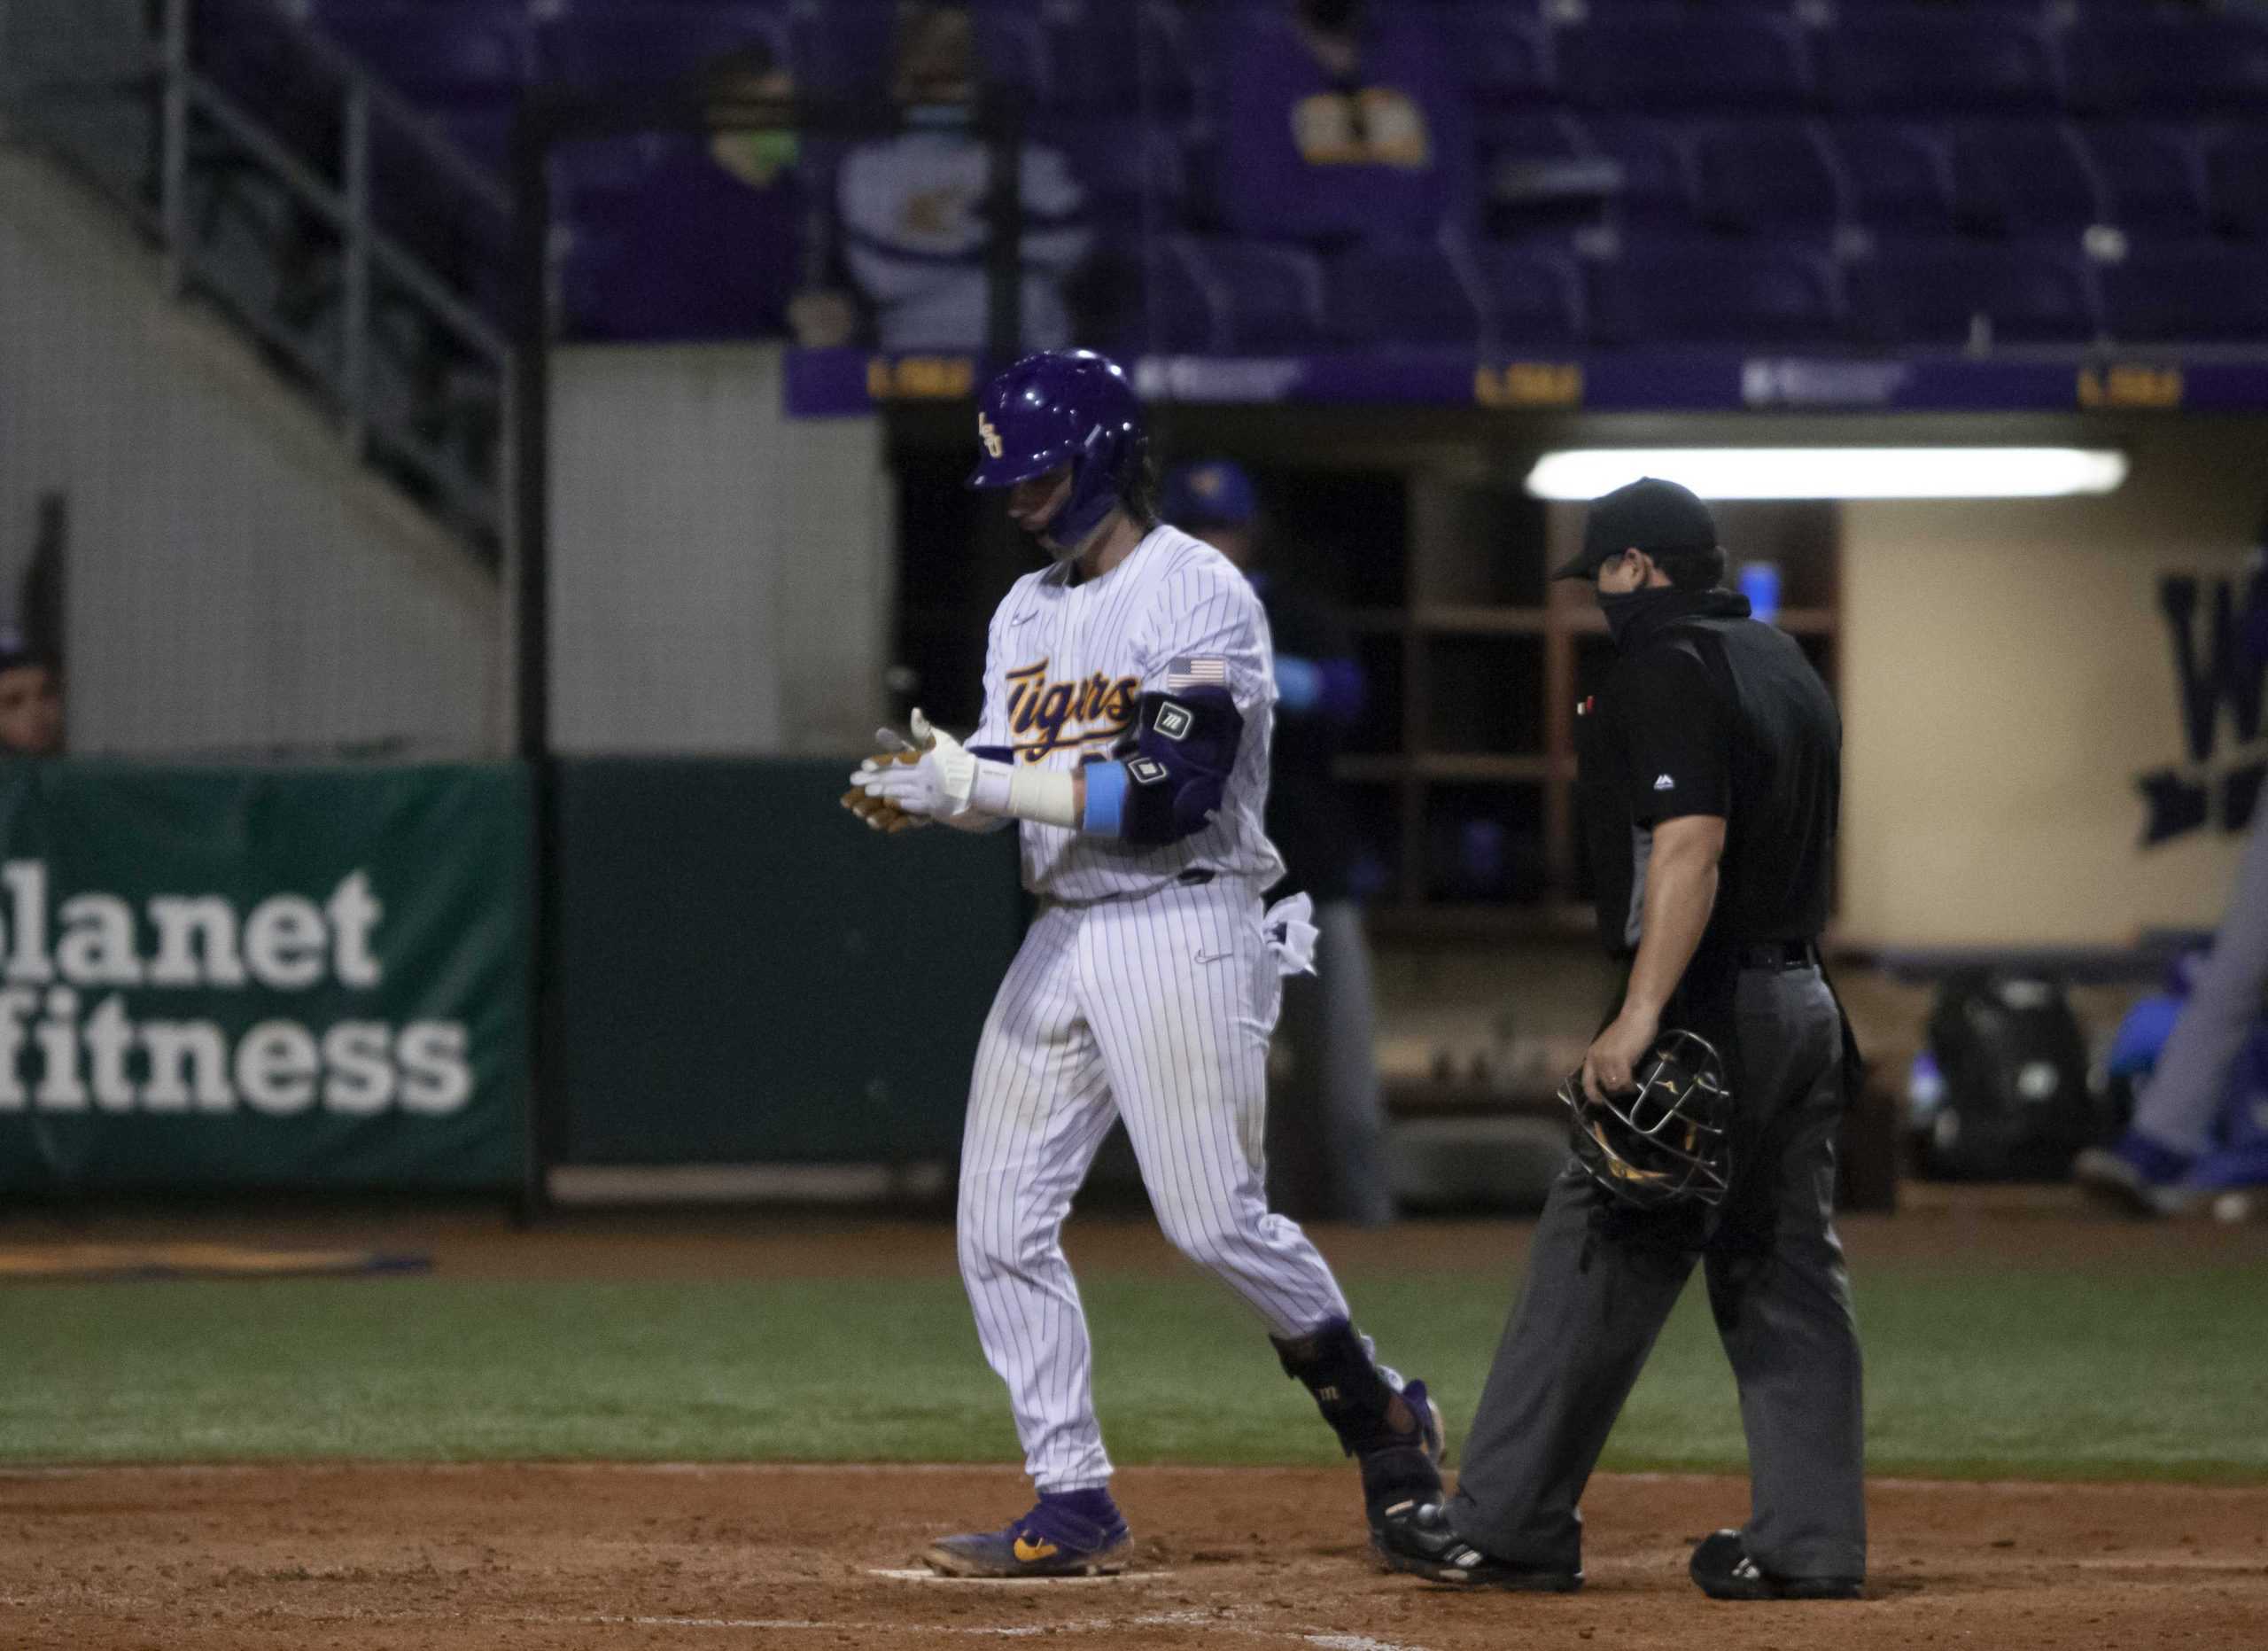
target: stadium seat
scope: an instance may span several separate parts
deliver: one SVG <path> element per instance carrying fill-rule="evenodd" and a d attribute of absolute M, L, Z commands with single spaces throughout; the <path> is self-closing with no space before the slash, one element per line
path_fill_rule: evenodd
<path fill-rule="evenodd" d="M 1581 276 L 1571 259 L 1525 247 L 1483 246 L 1477 253 L 1493 344 L 1506 354 L 1525 349 L 1565 348 L 1579 346 L 1584 335 L 1585 295 Z"/>
<path fill-rule="evenodd" d="M 547 80 L 580 88 L 627 84 L 656 84 L 680 80 L 727 52 L 760 44 L 785 68 L 789 58 L 784 19 L 775 7 L 685 4 L 615 10 L 571 12 L 548 23 L 540 37 L 540 59 Z"/>
<path fill-rule="evenodd" d="M 1138 235 L 1153 204 L 1161 229 L 1180 228 L 1188 193 L 1187 167 L 1177 130 L 1137 114 L 1124 113 L 1105 118 L 1068 113 L 1036 119 L 1028 130 L 1031 140 L 1060 150 L 1069 159 L 1074 175 L 1093 197 L 1094 215 L 1103 226 Z"/>
<path fill-rule="evenodd" d="M 2268 19 L 2246 19 L 2159 17 L 2090 21 L 2070 31 L 2065 47 L 2076 105 L 2092 110 L 2190 115 L 2217 109 L 2260 116 L 2268 111 Z"/>
<path fill-rule="evenodd" d="M 2268 126 L 2225 131 L 2210 139 L 2206 153 L 2207 186 L 2212 221 L 2220 232 L 2249 239 L 2268 240 Z"/>
<path fill-rule="evenodd" d="M 2268 343 L 2268 253 L 2207 243 L 2174 247 L 2137 249 L 2102 274 L 2106 315 L 2111 335 L 2123 342 Z"/>
<path fill-rule="evenodd" d="M 1690 157 L 1684 128 L 1660 121 L 1600 119 L 1590 123 L 1589 131 L 1600 152 L 1621 168 L 1621 185 L 1612 199 L 1614 220 L 1621 228 L 1643 230 L 1689 230 L 1697 223 Z"/>
<path fill-rule="evenodd" d="M 2123 125 L 2089 128 L 2082 136 L 2103 188 L 2109 221 L 2126 230 L 2171 237 L 2189 237 L 2204 233 L 2210 226 L 2202 160 L 2192 134 L 2182 128 Z"/>
<path fill-rule="evenodd" d="M 1413 12 L 1413 19 L 1430 27 L 1455 82 L 1481 111 L 1495 106 L 1529 107 L 1557 96 L 1557 87 L 1550 35 L 1534 17 L 1510 5 L 1441 5 Z"/>
<path fill-rule="evenodd" d="M 1952 163 L 1946 135 L 1931 126 L 1881 121 L 1840 122 L 1829 129 L 1829 137 L 1849 189 L 1852 218 L 1873 230 L 1897 232 L 1951 232 L 1954 223 Z"/>
<path fill-rule="evenodd" d="M 1819 344 L 1838 340 L 1842 329 L 1834 274 L 1826 256 L 1794 248 L 1708 243 L 1647 245 L 1594 266 L 1588 270 L 1590 332 L 1607 343 L 1650 345 L 1707 344 L 1756 346 Z"/>
<path fill-rule="evenodd" d="M 1809 97 L 1810 79 L 1801 32 L 1789 21 L 1763 15 L 1668 12 L 1625 18 L 1609 14 L 1581 26 L 1562 29 L 1557 37 L 1560 81 L 1571 100 L 1593 108 L 1653 111 L 1681 108 L 1772 109 L 1800 107 Z"/>
<path fill-rule="evenodd" d="M 799 88 L 814 96 L 843 99 L 882 100 L 887 95 L 890 80 L 895 8 L 890 0 L 828 0 L 824 5 L 796 6 L 788 14 L 788 38 L 793 69 Z"/>
<path fill-rule="evenodd" d="M 1700 217 L 1713 229 L 1745 233 L 1767 231 L 1826 233 L 1847 215 L 1847 193 L 1835 157 L 1815 128 L 1807 123 L 1781 122 L 1726 123 L 1704 128 L 1692 144 L 1693 175 Z"/>
<path fill-rule="evenodd" d="M 1037 12 L 1048 68 L 1049 101 L 1056 109 L 1075 113 L 1105 113 L 1139 110 L 1160 115 L 1178 115 L 1188 111 L 1193 91 L 1185 32 L 1177 11 L 1152 0 L 1050 0 Z"/>
<path fill-rule="evenodd" d="M 1907 111 L 1969 114 L 2054 110 L 2061 105 L 2061 80 L 2047 35 L 2032 20 L 2000 15 L 1948 16 L 1931 11 L 1905 12 L 1850 13 L 1819 35 L 1819 81 L 1822 99 L 1829 108 L 1857 113 Z"/>
<path fill-rule="evenodd" d="M 1324 310 L 1326 330 L 1340 342 L 1361 346 L 1403 344 L 1478 347 L 1484 327 L 1473 277 L 1457 258 L 1439 244 L 1352 248 L 1332 258 L 1325 268 Z"/>
<path fill-rule="evenodd" d="M 2073 232 L 2105 220 L 2107 214 L 2094 172 L 2074 129 L 2066 124 L 2006 121 L 1965 125 L 1953 134 L 1952 159 L 1956 214 L 1964 227 L 1980 232 L 2008 235 Z"/>
<path fill-rule="evenodd" d="M 1561 238 L 1600 222 L 1603 210 L 1615 199 L 1620 168 L 1600 151 L 1579 120 L 1562 108 L 1482 110 L 1477 140 L 1487 229 L 1492 235 L 1522 238 L 1542 236 Z"/>
<path fill-rule="evenodd" d="M 1875 343 L 1960 346 L 1972 341 L 1981 315 L 1991 342 L 2085 342 L 2100 331 L 2086 266 L 2075 250 L 1946 240 L 1919 243 L 1889 243 L 1847 269 L 1852 311 L 1860 336 Z"/>
<path fill-rule="evenodd" d="M 1153 280 L 1162 284 L 1163 293 L 1153 292 L 1150 310 L 1159 328 L 1155 347 L 1227 352 L 1299 351 L 1326 341 L 1322 311 L 1323 283 L 1318 260 L 1306 249 L 1271 243 L 1181 235 L 1170 238 L 1163 257 L 1151 261 Z"/>
<path fill-rule="evenodd" d="M 438 121 L 443 132 L 467 159 L 501 179 L 509 172 L 513 120 L 509 111 L 471 108 L 442 112 Z"/>
<path fill-rule="evenodd" d="M 534 27 L 524 6 L 479 0 L 447 7 L 414 4 L 349 5 L 326 0 L 314 14 L 317 27 L 378 75 L 416 100 L 434 104 L 496 102 L 508 99 L 535 75 Z"/>

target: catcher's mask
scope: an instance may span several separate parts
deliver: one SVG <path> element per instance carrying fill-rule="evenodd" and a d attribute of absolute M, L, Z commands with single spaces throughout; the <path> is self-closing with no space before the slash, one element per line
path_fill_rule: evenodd
<path fill-rule="evenodd" d="M 1712 1045 L 1694 1032 L 1674 1029 L 1661 1035 L 1635 1070 L 1635 1091 L 1593 1102 L 1584 1091 L 1580 1071 L 1563 1082 L 1557 1094 L 1572 1111 L 1571 1144 L 1577 1160 L 1595 1182 L 1623 1203 L 1648 1210 L 1683 1204 L 1718 1205 L 1727 1194 L 1732 1166 L 1729 1128 L 1734 1103 L 1721 1058 Z"/>

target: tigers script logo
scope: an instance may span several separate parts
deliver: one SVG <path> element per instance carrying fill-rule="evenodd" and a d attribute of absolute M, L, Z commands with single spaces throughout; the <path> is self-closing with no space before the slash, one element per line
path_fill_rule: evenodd
<path fill-rule="evenodd" d="M 1112 681 L 1099 672 L 1077 682 L 1053 682 L 1047 679 L 1048 659 L 1007 672 L 1010 692 L 1007 707 L 1014 750 L 1026 762 L 1038 762 L 1058 748 L 1112 741 L 1130 730 L 1139 697 L 1139 679 L 1131 676 Z"/>

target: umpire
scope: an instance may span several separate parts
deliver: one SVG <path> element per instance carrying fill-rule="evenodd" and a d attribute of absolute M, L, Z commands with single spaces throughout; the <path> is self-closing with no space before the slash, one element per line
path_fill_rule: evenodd
<path fill-rule="evenodd" d="M 1744 1530 L 1717 1531 L 1694 1551 L 1692 1579 L 1720 1600 L 1857 1598 L 1865 1569 L 1860 1353 L 1832 1206 L 1837 1128 L 1857 1068 L 1845 1023 L 1819 967 L 1817 939 L 1827 915 L 1839 789 L 1839 720 L 1825 688 L 1790 639 L 1751 618 L 1746 599 L 1720 588 L 1727 563 L 1707 507 L 1681 486 L 1646 478 L 1593 502 L 1581 553 L 1554 576 L 1592 580 L 1619 655 L 1598 697 L 1578 706 L 1579 787 L 1603 941 L 1628 968 L 1619 1007 L 1589 1048 L 1579 1078 L 1591 1102 L 1627 1093 L 1665 1032 L 1697 1032 L 1720 1052 L 1731 1100 L 1729 1187 L 1719 1203 L 1635 1209 L 1574 1161 L 1555 1183 L 1534 1238 L 1526 1286 L 1503 1337 L 1466 1443 L 1456 1495 L 1389 1516 L 1382 1546 L 1394 1567 L 1451 1584 L 1565 1592 L 1581 1585 L 1580 1497 L 1610 1430 L 1697 1257 L 1705 1259 L 1713 1316 L 1736 1378 L 1751 1471 L 1751 1516 Z"/>

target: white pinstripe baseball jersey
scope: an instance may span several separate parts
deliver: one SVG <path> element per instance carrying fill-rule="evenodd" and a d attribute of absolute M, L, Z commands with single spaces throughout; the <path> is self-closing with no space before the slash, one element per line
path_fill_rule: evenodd
<path fill-rule="evenodd" d="M 1099 580 L 1074 582 L 1068 565 L 1054 565 L 1018 580 L 993 617 L 988 638 L 983 717 L 970 746 L 1011 749 L 1016 760 L 1067 768 L 1108 752 L 1131 729 L 1140 694 L 1204 686 L 1226 687 L 1246 722 L 1223 802 L 1206 829 L 1171 845 L 1146 847 L 1025 822 L 1020 826 L 1023 882 L 1034 892 L 1075 902 L 1137 894 L 1163 886 L 1192 868 L 1249 879 L 1259 890 L 1280 877 L 1284 866 L 1263 828 L 1274 688 L 1271 642 L 1262 608 L 1244 575 L 1214 548 L 1168 525 L 1153 529 L 1117 566 Z"/>

